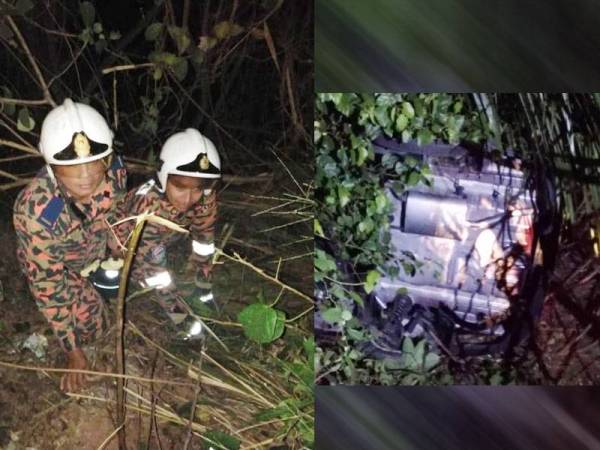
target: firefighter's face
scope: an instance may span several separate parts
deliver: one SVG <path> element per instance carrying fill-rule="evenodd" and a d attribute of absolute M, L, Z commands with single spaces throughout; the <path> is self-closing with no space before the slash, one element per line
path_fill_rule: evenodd
<path fill-rule="evenodd" d="M 106 164 L 102 159 L 82 164 L 68 165 L 52 165 L 56 177 L 67 190 L 76 200 L 84 202 L 89 201 L 90 197 L 97 189 L 104 179 L 106 168 Z"/>
<path fill-rule="evenodd" d="M 184 212 L 190 209 L 195 203 L 199 201 L 203 194 L 203 190 L 207 188 L 207 184 L 200 178 L 178 175 L 169 175 L 165 192 L 168 200 L 175 208 L 181 212 Z"/>

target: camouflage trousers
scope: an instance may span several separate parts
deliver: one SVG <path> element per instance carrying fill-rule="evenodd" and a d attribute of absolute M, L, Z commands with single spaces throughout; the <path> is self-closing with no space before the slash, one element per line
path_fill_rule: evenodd
<path fill-rule="evenodd" d="M 68 352 L 80 347 L 85 343 L 90 343 L 94 341 L 107 331 L 109 323 L 106 307 L 100 294 L 87 279 L 73 274 L 68 274 L 67 278 L 72 292 L 76 293 L 73 303 L 66 305 L 53 305 L 39 304 L 40 309 L 51 324 L 63 350 Z"/>

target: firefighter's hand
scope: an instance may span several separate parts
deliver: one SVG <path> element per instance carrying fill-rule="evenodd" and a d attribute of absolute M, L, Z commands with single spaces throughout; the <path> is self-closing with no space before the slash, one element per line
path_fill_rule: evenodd
<path fill-rule="evenodd" d="M 64 375 L 61 379 L 60 387 L 63 392 L 75 392 L 80 390 L 85 385 L 86 379 L 86 375 L 81 373 L 69 372 Z M 67 354 L 67 369 L 87 370 L 87 360 L 82 349 L 75 349 Z"/>

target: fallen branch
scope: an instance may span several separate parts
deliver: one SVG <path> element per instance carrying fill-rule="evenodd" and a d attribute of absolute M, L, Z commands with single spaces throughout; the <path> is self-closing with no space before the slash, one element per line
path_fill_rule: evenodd
<path fill-rule="evenodd" d="M 122 427 L 122 425 L 121 425 L 112 432 L 102 443 L 98 448 L 97 450 L 102 450 L 110 441 L 115 435 L 118 431 L 119 432 Z"/>
<path fill-rule="evenodd" d="M 22 365 L 0 361 L 0 366 L 22 370 L 36 371 L 41 372 L 68 373 L 80 373 L 88 375 L 92 375 L 117 378 L 128 379 L 135 381 L 143 382 L 182 386 L 193 387 L 194 383 L 183 382 L 179 382 L 155 378 L 151 379 L 137 376 L 107 372 L 102 372 L 89 370 L 71 369 L 63 369 L 59 368 L 43 367 Z M 208 380 L 209 383 L 213 380 Z M 208 381 L 202 380 L 206 383 Z"/>

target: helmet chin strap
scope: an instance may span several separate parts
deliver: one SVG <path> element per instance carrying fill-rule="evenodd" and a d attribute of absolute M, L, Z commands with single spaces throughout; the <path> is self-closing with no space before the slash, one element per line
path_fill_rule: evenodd
<path fill-rule="evenodd" d="M 56 182 L 58 185 L 58 180 L 57 180 L 53 170 L 50 164 L 46 164 L 47 171 L 52 181 Z"/>

